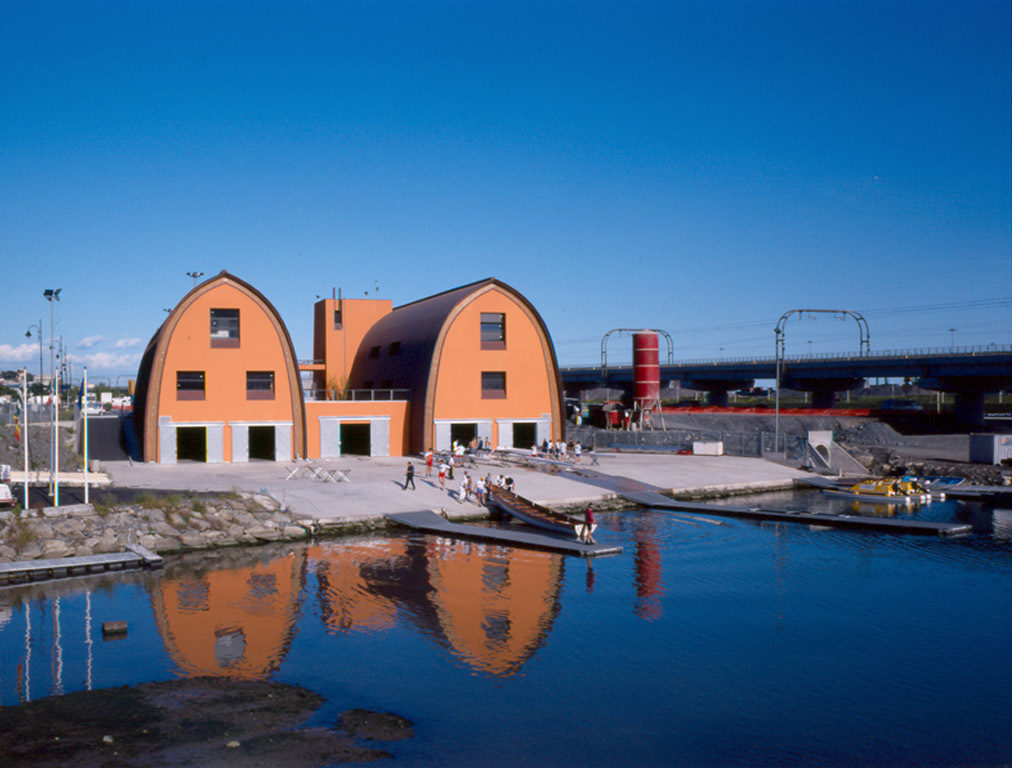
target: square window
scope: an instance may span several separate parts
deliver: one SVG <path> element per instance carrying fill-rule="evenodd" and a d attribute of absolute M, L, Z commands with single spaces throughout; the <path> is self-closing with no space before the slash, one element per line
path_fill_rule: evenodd
<path fill-rule="evenodd" d="M 506 397 L 506 372 L 485 372 L 481 373 L 482 398 L 487 399 L 501 399 Z"/>
<path fill-rule="evenodd" d="M 504 313 L 481 313 L 481 349 L 506 349 L 506 317 Z"/>
<path fill-rule="evenodd" d="M 400 347 L 401 341 L 397 341 L 393 342 L 389 345 L 389 350 L 388 352 L 389 356 L 394 356 L 398 354 Z"/>
<path fill-rule="evenodd" d="M 246 374 L 246 396 L 248 400 L 270 400 L 274 399 L 274 371 L 248 371 Z"/>
<path fill-rule="evenodd" d="M 178 371 L 176 383 L 177 397 L 178 400 L 205 400 L 205 371 Z"/>
<path fill-rule="evenodd" d="M 372 359 L 379 358 L 380 350 L 380 345 L 374 346 L 370 349 L 369 356 Z"/>
<path fill-rule="evenodd" d="M 238 347 L 240 343 L 239 309 L 210 309 L 210 329 L 211 347 Z"/>

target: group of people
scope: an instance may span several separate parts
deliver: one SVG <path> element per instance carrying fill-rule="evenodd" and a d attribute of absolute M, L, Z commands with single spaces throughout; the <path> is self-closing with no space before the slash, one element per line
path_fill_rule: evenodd
<path fill-rule="evenodd" d="M 580 464 L 582 460 L 582 443 L 570 441 L 550 441 L 545 439 L 541 447 L 532 446 L 532 454 L 535 458 L 539 455 L 546 458 L 567 461 L 572 460 L 575 464 Z"/>
<path fill-rule="evenodd" d="M 491 486 L 496 485 L 514 493 L 514 482 L 511 476 L 499 475 L 496 480 L 492 479 L 490 474 L 480 477 L 474 482 L 468 470 L 458 482 L 457 490 L 459 503 L 462 503 L 475 494 L 479 506 L 484 506 L 489 500 Z M 455 480 L 455 462 L 442 455 L 438 461 L 438 482 L 441 489 L 446 491 L 446 480 Z M 411 460 L 406 466 L 404 490 L 411 488 L 415 491 L 415 469 Z M 424 477 L 428 478 L 432 476 L 434 454 L 428 451 L 425 455 L 425 465 Z"/>
<path fill-rule="evenodd" d="M 497 487 L 514 494 L 515 490 L 514 478 L 500 474 L 494 480 L 489 473 L 480 477 L 474 482 L 469 472 L 465 471 L 458 484 L 458 502 L 462 503 L 475 494 L 478 506 L 485 506 L 490 499 L 492 488 Z M 593 507 L 589 504 L 585 512 L 585 523 L 581 537 L 584 543 L 594 543 L 593 534 L 595 526 Z M 438 479 L 441 490 L 445 490 L 446 479 L 455 479 L 453 463 L 449 463 L 444 457 L 438 462 Z M 404 490 L 410 487 L 415 491 L 415 468 L 410 460 L 406 466 Z M 429 451 L 425 457 L 426 462 L 425 477 L 431 477 L 433 454 Z M 545 450 L 549 446 L 545 440 Z M 562 443 L 563 449 L 567 445 Z"/>

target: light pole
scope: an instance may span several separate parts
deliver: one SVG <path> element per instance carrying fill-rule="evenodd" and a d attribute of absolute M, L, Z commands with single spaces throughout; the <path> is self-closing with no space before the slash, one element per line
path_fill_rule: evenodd
<path fill-rule="evenodd" d="M 59 301 L 61 289 L 45 289 L 43 293 L 50 305 L 50 363 L 53 412 L 53 429 L 51 439 L 51 487 L 53 491 L 54 505 L 59 507 L 59 448 L 58 425 L 59 397 L 59 383 L 56 379 L 56 373 L 54 365 L 54 302 Z"/>
<path fill-rule="evenodd" d="M 950 328 L 948 329 L 951 334 L 951 347 L 955 349 L 955 332 L 958 330 L 955 328 Z"/>
<path fill-rule="evenodd" d="M 193 278 L 193 283 L 194 287 L 196 286 L 198 277 L 204 276 L 204 273 L 199 271 L 193 271 L 191 272 L 187 272 L 186 275 Z"/>
<path fill-rule="evenodd" d="M 23 464 L 24 474 L 23 497 L 23 508 L 26 512 L 29 508 L 29 432 L 28 409 L 28 398 L 27 381 L 28 373 L 27 369 L 23 369 L 18 372 L 21 383 L 21 391 L 20 395 L 22 407 L 24 430 L 22 442 L 23 442 Z"/>
<path fill-rule="evenodd" d="M 26 338 L 31 338 L 32 333 L 32 329 L 36 329 L 39 342 L 39 383 L 41 384 L 43 373 L 43 340 L 42 336 L 43 332 L 42 327 L 42 320 L 40 319 L 38 324 L 31 324 L 28 328 L 25 334 Z"/>

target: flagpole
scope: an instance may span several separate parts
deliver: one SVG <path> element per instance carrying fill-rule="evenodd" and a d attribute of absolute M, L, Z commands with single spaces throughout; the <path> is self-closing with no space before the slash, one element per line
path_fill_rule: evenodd
<path fill-rule="evenodd" d="M 22 371 L 22 379 L 23 431 L 23 445 L 24 485 L 23 508 L 27 511 L 29 507 L 29 424 L 27 390 L 27 377 L 28 373 L 27 368 Z"/>
<path fill-rule="evenodd" d="M 89 462 L 88 441 L 88 420 L 87 397 L 87 366 L 83 367 L 82 389 L 81 400 L 82 404 L 83 428 L 84 462 L 83 476 L 84 482 L 84 503 L 89 504 L 89 498 L 88 467 Z"/>
<path fill-rule="evenodd" d="M 53 482 L 53 490 L 54 494 L 53 501 L 55 507 L 59 507 L 59 453 L 60 449 L 59 438 L 59 418 L 60 396 L 60 375 L 59 368 L 55 368 L 54 373 L 54 409 L 53 436 L 54 450 L 53 463 L 54 471 Z"/>

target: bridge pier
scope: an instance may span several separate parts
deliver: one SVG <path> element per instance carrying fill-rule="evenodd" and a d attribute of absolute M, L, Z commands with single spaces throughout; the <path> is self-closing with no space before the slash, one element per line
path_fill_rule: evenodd
<path fill-rule="evenodd" d="M 837 393 L 854 389 L 858 389 L 863 386 L 863 379 L 846 377 L 840 378 L 802 378 L 788 377 L 782 383 L 783 387 L 811 393 L 811 407 L 821 409 L 831 409 L 835 407 Z"/>
<path fill-rule="evenodd" d="M 729 407 L 729 392 L 752 387 L 754 383 L 754 379 L 692 379 L 684 382 L 684 387 L 708 392 L 708 404 L 712 406 Z"/>
<path fill-rule="evenodd" d="M 938 377 L 921 378 L 918 383 L 922 388 L 954 393 L 954 418 L 959 422 L 966 425 L 981 425 L 984 421 L 984 398 L 987 393 L 999 391 L 1010 386 L 1012 381 L 1011 377 L 944 376 Z"/>
<path fill-rule="evenodd" d="M 968 392 L 954 392 L 954 417 L 956 421 L 965 424 L 982 424 L 984 420 L 984 401 L 985 393 L 972 391 Z"/>
<path fill-rule="evenodd" d="M 728 407 L 729 403 L 729 389 L 719 387 L 708 390 L 707 399 L 708 405 L 718 407 Z"/>

